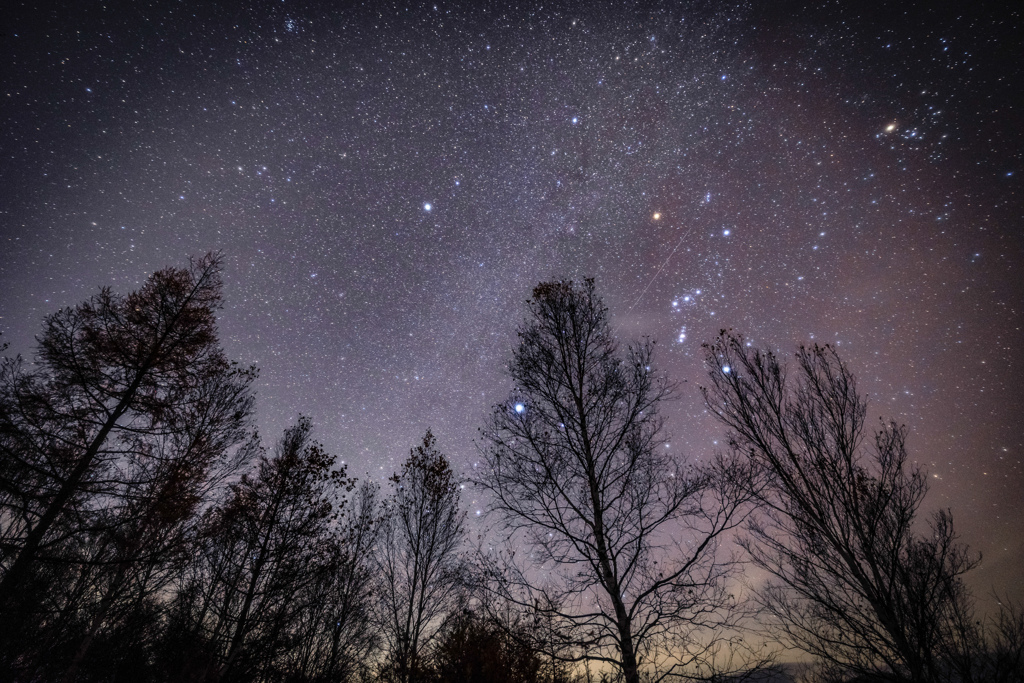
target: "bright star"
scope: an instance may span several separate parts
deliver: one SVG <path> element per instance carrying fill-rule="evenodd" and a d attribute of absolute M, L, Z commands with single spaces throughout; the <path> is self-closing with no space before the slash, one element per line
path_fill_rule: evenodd
<path fill-rule="evenodd" d="M 516 413 L 521 414 L 525 411 L 525 407 L 522 403 L 518 403 L 515 405 L 515 409 Z"/>
<path fill-rule="evenodd" d="M 432 205 L 429 203 L 424 203 L 423 208 L 426 212 L 430 212 L 432 209 Z"/>
<path fill-rule="evenodd" d="M 656 212 L 652 215 L 652 219 L 656 221 L 661 219 L 661 214 L 658 212 Z"/>

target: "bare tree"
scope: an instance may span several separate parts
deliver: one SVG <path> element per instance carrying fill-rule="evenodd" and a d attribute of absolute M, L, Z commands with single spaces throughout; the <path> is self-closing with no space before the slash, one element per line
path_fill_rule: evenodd
<path fill-rule="evenodd" d="M 414 448 L 399 473 L 392 477 L 393 492 L 383 505 L 375 557 L 383 632 L 387 642 L 389 674 L 401 683 L 421 680 L 426 649 L 441 626 L 444 618 L 456 603 L 460 588 L 462 563 L 460 548 L 464 540 L 464 512 L 459 509 L 460 486 L 445 456 L 436 449 L 434 437 L 428 429 L 421 445 Z"/>
<path fill-rule="evenodd" d="M 1000 608 L 996 616 L 990 620 L 987 633 L 983 630 L 976 640 L 983 645 L 982 651 L 988 656 L 980 667 L 968 670 L 978 673 L 972 677 L 971 681 L 988 681 L 994 683 L 1019 683 L 1024 680 L 1024 605 L 1006 598 L 1001 599 L 997 596 Z"/>
<path fill-rule="evenodd" d="M 798 349 L 794 379 L 773 353 L 750 347 L 741 337 L 723 331 L 715 343 L 705 346 L 710 385 L 703 389 L 707 406 L 730 430 L 730 443 L 766 476 L 766 485 L 759 494 L 762 513 L 750 523 L 747 549 L 754 562 L 774 577 L 759 595 L 784 642 L 818 657 L 825 677 L 846 680 L 855 675 L 872 679 L 920 682 L 941 680 L 943 652 L 952 645 L 947 636 L 970 600 L 961 578 L 977 562 L 957 540 L 948 510 L 935 513 L 928 534 L 918 536 L 912 528 L 928 487 L 924 472 L 908 462 L 905 427 L 882 422 L 867 445 L 866 399 L 858 392 L 854 377 L 831 346 Z"/>
<path fill-rule="evenodd" d="M 997 610 L 986 618 L 979 618 L 972 601 L 966 600 L 955 603 L 953 616 L 945 625 L 943 647 L 939 654 L 945 676 L 941 683 L 1021 683 L 1024 679 L 1024 605 L 1005 596 L 994 593 L 993 597 L 998 606 Z"/>
<path fill-rule="evenodd" d="M 347 514 L 341 527 L 332 531 L 314 550 L 307 572 L 313 577 L 299 594 L 296 624 L 293 630 L 295 646 L 288 654 L 285 667 L 290 679 L 308 681 L 335 681 L 356 680 L 369 670 L 371 656 L 379 650 L 379 633 L 373 617 L 373 575 L 370 556 L 376 532 L 377 498 L 377 485 L 363 483 L 347 508 Z"/>
<path fill-rule="evenodd" d="M 563 658 L 606 662 L 618 669 L 627 683 L 638 683 L 643 672 L 655 680 L 672 675 L 700 675 L 711 667 L 720 637 L 733 615 L 725 583 L 731 564 L 717 554 L 723 535 L 740 523 L 745 499 L 737 468 L 721 460 L 716 468 L 681 465 L 664 441 L 659 407 L 674 387 L 652 368 L 653 342 L 635 342 L 622 354 L 610 330 L 606 309 L 595 292 L 594 281 L 542 283 L 534 289 L 509 368 L 515 387 L 508 401 L 495 407 L 490 425 L 484 430 L 486 469 L 479 481 L 492 494 L 491 511 L 502 519 L 510 537 L 509 546 L 522 548 L 522 558 L 509 551 L 507 565 L 496 567 L 493 585 L 512 601 L 536 611 L 545 623 L 557 623 L 561 642 L 548 645 Z"/>
<path fill-rule="evenodd" d="M 280 668 L 281 658 L 294 639 L 296 624 L 301 622 L 302 594 L 317 577 L 315 566 L 322 543 L 331 541 L 331 527 L 341 513 L 338 494 L 354 485 L 343 470 L 332 469 L 335 459 L 311 438 L 311 423 L 302 417 L 296 425 L 286 430 L 272 457 L 262 456 L 254 469 L 231 487 L 231 494 L 225 502 L 208 513 L 206 537 L 197 554 L 195 565 L 180 586 L 172 615 L 180 629 L 194 633 L 193 641 L 204 642 L 209 662 L 203 679 L 211 681 L 254 680 Z"/>
<path fill-rule="evenodd" d="M 52 635 L 75 621 L 88 620 L 73 658 L 80 662 L 130 584 L 147 592 L 154 583 L 137 581 L 167 548 L 169 539 L 194 507 L 192 495 L 203 485 L 210 463 L 235 441 L 251 410 L 250 374 L 235 372 L 218 344 L 215 315 L 221 301 L 220 256 L 208 255 L 184 269 L 167 268 L 152 275 L 138 292 L 119 297 L 106 288 L 87 302 L 46 317 L 34 364 L 5 358 L 0 373 L 0 636 L 7 646 L 3 655 L 15 656 L 11 641 L 35 637 L 30 618 Z M 171 489 L 182 496 L 168 499 Z"/>
<path fill-rule="evenodd" d="M 89 622 L 63 679 L 69 683 L 76 680 L 78 670 L 98 635 L 126 618 L 144 601 L 166 588 L 182 554 L 189 551 L 190 534 L 203 504 L 210 504 L 210 496 L 227 478 L 237 473 L 246 449 L 235 449 L 244 438 L 252 403 L 249 387 L 254 372 L 216 373 L 194 388 L 190 399 L 184 402 L 166 433 L 154 439 L 152 434 L 136 435 L 133 451 L 148 455 L 128 462 L 120 469 L 118 495 L 106 497 L 108 506 L 93 517 L 99 522 L 84 534 L 88 548 L 81 571 L 89 573 L 90 599 L 77 605 Z"/>

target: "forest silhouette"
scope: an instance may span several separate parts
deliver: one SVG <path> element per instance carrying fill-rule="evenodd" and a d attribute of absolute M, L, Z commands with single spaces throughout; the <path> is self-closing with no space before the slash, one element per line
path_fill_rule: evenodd
<path fill-rule="evenodd" d="M 907 428 L 884 419 L 872 428 L 853 373 L 832 346 L 799 347 L 790 362 L 728 330 L 704 345 L 703 401 L 727 434 L 728 451 L 710 458 L 686 460 L 665 449 L 662 406 L 679 388 L 657 368 L 653 341 L 618 342 L 594 280 L 540 282 L 525 305 L 507 372 L 514 388 L 481 428 L 484 465 L 474 480 L 461 481 L 429 429 L 385 486 L 358 480 L 314 438 L 314 425 L 302 415 L 269 446 L 256 431 L 254 388 L 258 373 L 228 359 L 218 339 L 216 316 L 222 304 L 222 256 L 210 254 L 153 274 L 137 291 L 122 296 L 105 287 L 85 302 L 46 316 L 32 360 L 6 356 L 0 368 L 0 680 L 184 682 L 572 683 L 586 681 L 778 681 L 958 683 L 1024 681 L 1024 609 L 1005 598 L 994 615 L 982 617 L 963 579 L 981 560 L 958 538 L 949 509 L 926 513 L 927 476 L 906 450 Z M 494 538 L 471 537 L 460 493 L 467 484 L 486 492 Z M 745 591 L 740 572 L 752 564 L 768 579 Z"/>

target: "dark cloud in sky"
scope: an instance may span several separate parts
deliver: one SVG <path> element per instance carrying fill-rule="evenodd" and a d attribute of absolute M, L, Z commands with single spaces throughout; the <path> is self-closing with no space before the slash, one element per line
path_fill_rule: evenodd
<path fill-rule="evenodd" d="M 659 367 L 684 384 L 683 396 L 667 409 L 674 448 L 688 457 L 706 457 L 725 442 L 698 400 L 700 344 L 725 326 L 787 353 L 803 342 L 835 343 L 870 395 L 873 413 L 908 423 L 913 454 L 933 474 L 928 508 L 951 507 L 965 540 L 986 557 L 974 585 L 1008 589 L 1024 563 L 1022 303 L 1021 12 L 974 3 L 872 7 L 859 3 L 692 3 L 523 6 L 437 3 L 415 6 L 269 2 L 209 7 L 204 3 L 75 3 L 63 8 L 24 3 L 5 11 L 0 76 L 0 327 L 13 352 L 29 353 L 43 315 L 84 299 L 102 284 L 127 292 L 156 269 L 214 249 L 228 256 L 222 334 L 232 357 L 260 366 L 259 405 L 261 430 L 273 435 L 302 412 L 314 418 L 318 437 L 362 474 L 389 476 L 429 425 L 465 472 L 477 461 L 473 439 L 487 412 L 509 389 L 503 371 L 523 302 L 540 279 L 595 277 L 624 339 L 648 334 L 659 341 Z"/>

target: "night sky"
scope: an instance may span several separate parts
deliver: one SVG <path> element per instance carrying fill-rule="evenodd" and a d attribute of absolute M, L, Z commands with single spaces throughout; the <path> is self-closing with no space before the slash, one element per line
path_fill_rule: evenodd
<path fill-rule="evenodd" d="M 701 345 L 726 326 L 787 354 L 806 341 L 835 343 L 871 398 L 870 412 L 908 424 L 912 458 L 927 466 L 932 487 L 924 508 L 951 507 L 963 539 L 985 556 L 971 583 L 979 593 L 1020 589 L 1024 552 L 1024 444 L 1022 160 L 1024 137 L 1021 11 L 982 3 L 839 3 L 489 4 L 305 4 L 287 1 L 213 8 L 203 3 L 7 3 L 0 26 L 0 329 L 12 352 L 29 355 L 43 316 L 89 297 L 103 284 L 126 294 L 155 270 L 216 249 L 226 254 L 222 339 L 232 358 L 259 366 L 259 427 L 269 441 L 302 412 L 313 418 L 318 438 L 359 476 L 388 477 L 430 426 L 460 471 L 469 476 L 480 455 L 473 442 L 489 411 L 510 389 L 504 370 L 531 286 L 544 279 L 595 277 L 623 340 L 649 334 L 658 341 L 658 367 L 683 384 L 681 396 L 664 411 L 679 456 L 705 459 L 725 442 L 700 401 Z M 483 505 L 469 489 L 466 504 L 472 517 Z"/>

